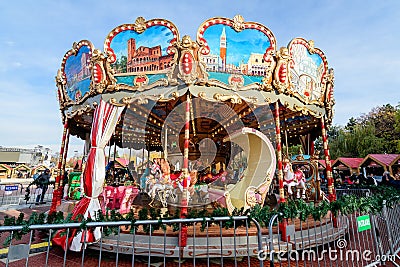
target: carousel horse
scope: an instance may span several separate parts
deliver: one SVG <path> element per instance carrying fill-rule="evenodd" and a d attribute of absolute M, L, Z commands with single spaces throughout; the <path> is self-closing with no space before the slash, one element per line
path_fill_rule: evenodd
<path fill-rule="evenodd" d="M 157 161 L 152 162 L 154 163 L 149 163 L 148 171 L 144 171 L 148 173 L 148 175 L 144 178 L 146 178 L 146 182 L 145 191 L 150 194 L 149 192 L 151 191 L 152 187 L 157 181 L 161 177 L 162 173 L 161 174 L 161 169 Z"/>
<path fill-rule="evenodd" d="M 170 178 L 170 170 L 169 165 L 167 160 L 163 159 L 154 159 L 154 163 L 151 167 L 150 171 L 152 178 L 147 181 L 150 185 L 148 192 L 153 201 L 148 205 L 152 205 L 154 201 L 158 198 L 164 208 L 167 206 L 167 200 L 170 196 L 174 201 L 175 197 L 173 190 L 172 182 Z"/>

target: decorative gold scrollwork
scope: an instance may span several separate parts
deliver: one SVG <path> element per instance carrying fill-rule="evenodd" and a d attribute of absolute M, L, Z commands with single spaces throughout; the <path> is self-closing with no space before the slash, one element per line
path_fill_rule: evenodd
<path fill-rule="evenodd" d="M 275 70 L 274 80 L 273 84 L 280 94 L 284 92 L 291 87 L 290 82 L 289 62 L 291 58 L 289 52 L 288 48 L 284 47 L 281 47 L 279 51 L 277 53 L 277 57 L 278 61 L 277 66 Z"/>
<path fill-rule="evenodd" d="M 142 17 L 138 17 L 135 21 L 134 25 L 134 29 L 137 33 L 141 34 L 142 33 L 146 30 L 146 23 L 145 25 L 146 20 Z"/>
<path fill-rule="evenodd" d="M 189 85 L 194 83 L 197 79 L 197 60 L 194 55 L 194 52 L 198 47 L 197 43 L 191 40 L 190 36 L 184 35 L 181 42 L 177 44 L 180 51 L 179 70 L 178 77 L 182 80 Z"/>
<path fill-rule="evenodd" d="M 245 29 L 244 18 L 240 15 L 236 15 L 235 17 L 234 15 L 233 22 L 233 27 L 236 32 L 239 32 Z"/>
<path fill-rule="evenodd" d="M 118 102 L 115 98 L 110 98 L 109 103 L 115 106 L 122 107 L 120 106 L 125 106 L 125 104 L 122 104 Z"/>
<path fill-rule="evenodd" d="M 327 123 L 330 124 L 332 123 L 334 112 L 333 107 L 335 103 L 335 100 L 333 95 L 334 85 L 334 70 L 330 67 L 326 76 L 326 82 L 325 97 L 325 101 L 326 117 Z"/>
<path fill-rule="evenodd" d="M 203 91 L 202 91 L 198 93 L 198 97 L 202 99 L 205 99 L 206 97 L 206 93 Z"/>
<path fill-rule="evenodd" d="M 308 50 L 310 54 L 314 54 L 315 53 L 315 49 L 314 42 L 313 40 L 309 40 L 308 43 L 309 45 Z"/>
<path fill-rule="evenodd" d="M 242 103 L 242 99 L 237 95 L 225 95 L 217 93 L 213 95 L 213 98 L 218 101 L 222 101 L 222 102 L 230 100 L 231 103 L 236 104 L 240 104 Z"/>
<path fill-rule="evenodd" d="M 262 86 L 265 91 L 272 91 L 273 89 L 272 83 L 273 79 L 273 73 L 276 65 L 276 61 L 274 57 L 275 51 L 274 49 L 270 48 L 268 49 L 267 50 L 266 54 L 264 57 L 265 61 L 268 62 L 269 62 L 269 64 L 265 70 L 265 74 L 262 80 Z"/>
<path fill-rule="evenodd" d="M 75 117 L 75 116 L 89 113 L 89 112 L 94 109 L 89 105 L 85 105 L 85 106 L 81 108 L 67 113 L 66 116 L 69 119 Z M 93 107 L 95 107 L 94 104 Z"/>

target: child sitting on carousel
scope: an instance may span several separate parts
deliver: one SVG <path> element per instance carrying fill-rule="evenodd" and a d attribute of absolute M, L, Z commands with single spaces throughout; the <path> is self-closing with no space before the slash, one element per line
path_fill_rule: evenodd
<path fill-rule="evenodd" d="M 305 189 L 306 191 L 305 182 L 305 176 L 303 172 L 299 166 L 296 166 L 296 170 L 294 172 L 292 166 L 292 165 L 289 159 L 285 157 L 283 166 L 284 180 L 283 185 L 288 187 L 288 195 L 293 195 L 292 187 L 299 187 L 302 191 L 302 197 L 305 198 Z M 297 198 L 300 198 L 300 190 L 297 190 Z"/>

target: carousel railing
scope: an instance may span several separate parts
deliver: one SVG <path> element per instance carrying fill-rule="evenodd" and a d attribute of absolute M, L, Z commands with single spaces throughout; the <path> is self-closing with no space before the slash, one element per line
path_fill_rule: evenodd
<path fill-rule="evenodd" d="M 4 265 L 8 266 L 11 261 L 13 265 L 20 264 L 27 266 L 34 264 L 42 266 L 70 266 L 74 265 L 89 266 L 102 266 L 113 261 L 116 266 L 209 266 L 217 261 L 220 266 L 264 266 L 263 261 L 256 258 L 257 252 L 263 249 L 261 228 L 257 221 L 246 216 L 234 216 L 232 217 L 204 218 L 160 220 L 139 220 L 134 222 L 128 221 L 106 222 L 89 222 L 83 227 L 81 223 L 75 223 L 32 225 L 21 236 L 20 231 L 24 230 L 24 226 L 1 226 L 0 231 L 3 242 L 5 237 L 10 242 L 0 250 L 6 258 Z M 75 228 L 83 232 L 83 241 L 82 251 L 78 253 L 52 246 L 51 239 L 55 232 L 63 230 L 67 241 Z M 102 238 L 93 244 L 86 243 L 86 233 L 97 227 L 101 228 Z M 180 246 L 178 233 L 183 227 L 187 227 L 189 235 L 186 246 Z M 229 235 L 224 235 L 225 224 L 229 222 L 234 225 Z M 172 228 L 176 230 L 175 234 L 171 234 Z M 18 240 L 12 238 L 18 235 Z"/>
<path fill-rule="evenodd" d="M 354 195 L 360 197 L 366 197 L 371 196 L 372 193 L 370 189 L 364 188 L 336 188 L 336 195 L 337 199 L 339 199 L 344 196 L 347 195 Z"/>

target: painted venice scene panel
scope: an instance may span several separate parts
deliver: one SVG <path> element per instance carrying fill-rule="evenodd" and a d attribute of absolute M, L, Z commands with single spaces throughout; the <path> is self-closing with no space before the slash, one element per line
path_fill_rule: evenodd
<path fill-rule="evenodd" d="M 229 85 L 229 80 L 232 75 L 242 77 L 244 86 L 254 83 L 261 83 L 262 79 L 266 74 L 266 71 L 272 63 L 268 58 L 267 49 L 271 49 L 271 43 L 269 38 L 261 31 L 254 29 L 245 29 L 238 32 L 229 26 L 222 24 L 216 24 L 204 29 L 203 37 L 206 42 L 206 50 L 210 52 L 202 57 L 206 66 L 206 70 L 209 75 L 210 80 L 214 79 Z"/>
<path fill-rule="evenodd" d="M 76 102 L 80 100 L 85 94 L 89 92 L 91 72 L 89 67 L 92 54 L 90 46 L 83 45 L 78 51 L 76 55 L 72 55 L 67 58 L 65 65 L 65 75 L 67 83 L 66 84 L 66 93 L 70 99 Z"/>
<path fill-rule="evenodd" d="M 141 35 L 133 30 L 127 30 L 119 32 L 111 41 L 110 46 L 114 53 L 117 60 L 112 65 L 118 84 L 134 85 L 134 78 L 139 74 L 146 74 L 149 80 L 148 83 L 151 84 L 158 80 L 166 77 L 166 74 L 171 67 L 170 64 L 173 59 L 174 54 L 168 50 L 175 37 L 172 31 L 167 26 L 158 25 L 147 28 Z"/>
<path fill-rule="evenodd" d="M 325 89 L 324 81 L 324 77 L 326 73 L 327 67 L 322 58 L 321 55 L 316 52 L 311 54 L 300 38 L 295 40 L 289 47 L 292 60 L 290 69 L 291 81 L 293 85 L 293 91 L 298 94 L 298 96 L 307 102 L 318 102 L 323 101 L 323 93 Z"/>

